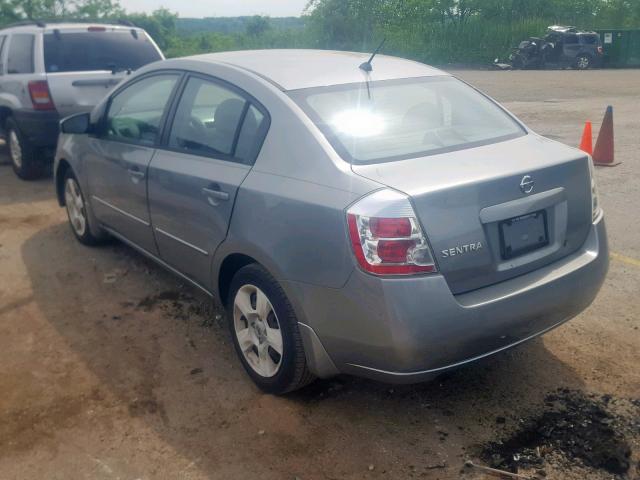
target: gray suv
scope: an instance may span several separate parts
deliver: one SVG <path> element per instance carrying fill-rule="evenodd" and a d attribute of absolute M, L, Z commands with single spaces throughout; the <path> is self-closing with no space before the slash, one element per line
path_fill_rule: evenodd
<path fill-rule="evenodd" d="M 143 30 L 131 26 L 59 23 L 47 24 L 36 22 L 25 22 L 0 30 L 0 127 L 4 130 L 9 148 L 10 157 L 15 173 L 23 179 L 35 178 L 50 166 L 59 132 L 58 124 L 61 118 L 78 112 L 89 111 L 116 85 L 131 72 L 146 64 L 165 58 L 153 41 Z"/>
<path fill-rule="evenodd" d="M 119 87 L 90 113 L 69 118 L 63 124 L 54 168 L 58 201 L 66 208 L 73 233 L 83 244 L 95 244 L 109 235 L 121 240 L 226 305 L 230 331 L 241 362 L 254 381 L 267 392 L 283 393 L 303 386 L 314 378 L 346 373 L 393 382 L 415 382 L 510 348 L 553 329 L 585 309 L 598 293 L 608 267 L 607 237 L 589 155 L 535 134 L 494 101 L 443 71 L 399 58 L 378 55 L 371 63 L 364 54 L 306 50 L 276 50 L 222 53 L 167 61 L 143 68 Z"/>

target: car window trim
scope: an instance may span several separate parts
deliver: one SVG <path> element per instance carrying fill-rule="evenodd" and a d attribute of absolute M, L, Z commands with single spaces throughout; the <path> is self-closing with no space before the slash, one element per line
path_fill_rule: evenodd
<path fill-rule="evenodd" d="M 168 69 L 164 70 L 158 70 L 146 73 L 135 79 L 120 86 L 110 95 L 103 115 L 99 122 L 98 131 L 94 136 L 100 140 L 155 149 L 160 145 L 169 111 L 169 107 L 173 104 L 178 89 L 184 80 L 185 72 L 177 69 Z M 140 142 L 118 138 L 111 138 L 106 135 L 106 124 L 111 106 L 114 99 L 121 93 L 128 88 L 140 82 L 156 76 L 169 75 L 176 75 L 177 79 L 170 96 L 164 108 L 158 128 L 158 133 L 153 144 L 144 144 Z"/>
<path fill-rule="evenodd" d="M 239 87 L 221 78 L 199 72 L 185 70 L 183 79 L 179 89 L 173 99 L 171 107 L 167 115 L 166 123 L 163 126 L 163 132 L 161 136 L 161 140 L 156 148 L 166 151 L 183 154 L 196 156 L 211 160 L 224 161 L 236 164 L 253 166 L 261 150 L 270 128 L 271 124 L 271 117 L 269 111 L 253 96 Z M 179 106 L 188 82 L 191 78 L 197 78 L 220 86 L 229 90 L 243 98 L 245 102 L 241 116 L 237 126 L 232 147 L 232 153 L 215 155 L 187 150 L 183 148 L 171 147 L 169 143 L 169 139 L 172 127 L 175 120 L 175 115 Z M 256 155 L 247 163 L 235 156 L 238 142 L 248 112 L 252 105 L 255 108 L 264 115 L 264 119 L 267 123 L 261 138 L 256 143 Z"/>

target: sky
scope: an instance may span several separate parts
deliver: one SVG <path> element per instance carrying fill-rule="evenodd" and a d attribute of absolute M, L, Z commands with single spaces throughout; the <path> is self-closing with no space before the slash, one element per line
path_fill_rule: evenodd
<path fill-rule="evenodd" d="M 216 17 L 250 15 L 266 15 L 274 17 L 289 16 L 299 16 L 309 0 L 120 0 L 120 5 L 130 12 L 150 12 L 161 7 L 165 7 L 183 17 Z"/>

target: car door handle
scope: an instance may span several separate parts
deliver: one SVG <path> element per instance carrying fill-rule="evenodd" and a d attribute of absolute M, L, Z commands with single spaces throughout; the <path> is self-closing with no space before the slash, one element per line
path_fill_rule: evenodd
<path fill-rule="evenodd" d="M 132 182 L 136 184 L 145 177 L 145 173 L 142 171 L 137 167 L 134 167 L 127 170 L 131 178 Z"/>
<path fill-rule="evenodd" d="M 206 196 L 209 203 L 213 206 L 218 206 L 220 201 L 228 201 L 230 197 L 228 193 L 223 191 L 218 188 L 205 187 L 201 189 L 202 194 Z"/>

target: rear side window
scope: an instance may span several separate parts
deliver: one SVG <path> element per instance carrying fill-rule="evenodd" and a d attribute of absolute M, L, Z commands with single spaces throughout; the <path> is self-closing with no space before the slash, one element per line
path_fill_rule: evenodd
<path fill-rule="evenodd" d="M 567 44 L 578 44 L 579 42 L 578 35 L 574 34 L 568 34 L 564 36 L 564 43 Z"/>
<path fill-rule="evenodd" d="M 251 105 L 248 110 L 239 136 L 235 154 L 235 157 L 243 163 L 248 164 L 253 164 L 259 152 L 268 127 L 268 121 L 264 114 L 259 110 L 255 106 Z"/>
<path fill-rule="evenodd" d="M 151 62 L 161 60 L 161 56 L 147 35 L 143 32 L 136 30 L 107 30 L 101 31 L 71 32 L 67 33 L 58 31 L 44 34 L 44 52 L 45 68 L 47 73 L 81 71 L 124 70 L 130 69 L 135 70 Z"/>
<path fill-rule="evenodd" d="M 191 78 L 188 82 L 180 101 L 170 133 L 169 146 L 175 148 L 202 155 L 229 157 L 233 156 L 240 123 L 246 111 L 247 101 L 240 95 L 216 83 L 198 78 Z"/>
<path fill-rule="evenodd" d="M 34 42 L 35 36 L 31 34 L 13 34 L 10 41 L 7 64 L 7 72 L 10 74 L 25 74 L 34 73 Z"/>
<path fill-rule="evenodd" d="M 595 45 L 598 43 L 599 37 L 595 35 L 581 35 L 580 38 L 582 43 L 588 45 Z"/>
<path fill-rule="evenodd" d="M 164 111 L 179 77 L 177 74 L 161 74 L 138 81 L 118 93 L 112 98 L 106 118 L 106 137 L 113 140 L 117 140 L 149 146 L 155 145 L 160 129 L 160 125 Z"/>

